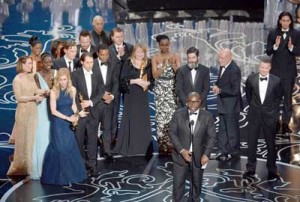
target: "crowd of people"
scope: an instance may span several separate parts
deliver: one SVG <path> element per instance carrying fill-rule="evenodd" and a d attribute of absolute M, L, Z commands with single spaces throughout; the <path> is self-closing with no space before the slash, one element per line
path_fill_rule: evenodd
<path fill-rule="evenodd" d="M 27 175 L 33 179 L 41 179 L 41 183 L 62 185 L 85 180 L 89 176 L 99 175 L 97 164 L 98 146 L 101 146 L 101 155 L 108 161 L 113 162 L 115 153 L 125 156 L 138 155 L 151 156 L 153 152 L 148 91 L 154 91 L 156 110 L 156 121 L 159 151 L 160 155 L 172 155 L 174 163 L 173 197 L 175 201 L 181 201 L 184 196 L 184 185 L 186 172 L 192 167 L 193 180 L 190 197 L 199 200 L 203 170 L 209 159 L 212 148 L 216 140 L 218 149 L 216 160 L 227 161 L 240 156 L 239 112 L 243 109 L 241 94 L 241 72 L 239 66 L 234 62 L 231 50 L 227 48 L 220 50 L 218 57 L 220 68 L 216 83 L 210 87 L 210 69 L 201 64 L 199 51 L 195 46 L 186 50 L 187 63 L 183 65 L 178 54 L 170 51 L 170 38 L 163 34 L 156 37 L 159 51 L 150 58 L 147 57 L 147 44 L 134 45 L 124 42 L 124 31 L 117 27 L 108 32 L 104 30 L 104 19 L 100 16 L 95 16 L 92 23 L 93 31 L 82 30 L 79 35 L 79 45 L 73 40 L 62 41 L 58 39 L 53 42 L 50 53 L 41 53 L 43 43 L 34 35 L 29 41 L 31 48 L 31 55 L 20 57 L 17 63 L 17 74 L 13 82 L 13 89 L 17 103 L 14 127 L 10 142 L 15 144 L 14 158 L 7 173 L 8 176 Z M 291 114 L 291 97 L 296 75 L 296 56 L 300 56 L 300 35 L 293 27 L 293 19 L 291 13 L 283 12 L 279 15 L 277 28 L 269 32 L 266 53 L 273 58 L 262 57 L 257 73 L 249 76 L 246 82 L 246 95 L 249 106 L 248 118 L 249 122 L 249 153 L 247 167 L 243 177 L 247 178 L 255 176 L 257 142 L 261 128 L 267 143 L 268 155 L 267 168 L 269 172 L 269 179 L 279 178 L 276 167 L 276 151 L 275 144 L 276 128 L 279 122 L 279 106 L 283 96 L 284 106 L 282 132 L 291 132 L 288 126 Z M 217 136 L 213 116 L 207 109 L 207 96 L 210 90 L 217 95 L 217 110 L 219 117 L 219 129 Z M 117 123 L 121 103 L 123 103 L 122 123 Z"/>

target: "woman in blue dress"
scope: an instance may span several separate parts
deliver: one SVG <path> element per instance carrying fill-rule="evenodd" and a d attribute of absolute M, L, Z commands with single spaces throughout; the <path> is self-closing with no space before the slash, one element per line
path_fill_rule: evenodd
<path fill-rule="evenodd" d="M 76 114 L 77 110 L 75 99 L 76 90 L 72 85 L 70 78 L 70 71 L 66 68 L 61 68 L 57 71 L 54 86 L 50 93 L 50 106 L 52 115 L 51 122 L 51 130 L 50 143 L 47 149 L 44 160 L 43 169 L 41 180 L 41 183 L 46 184 L 63 185 L 67 185 L 71 183 L 80 182 L 86 179 L 87 177 L 86 171 L 84 165 L 74 134 L 72 123 L 76 123 L 78 119 Z M 86 116 L 85 112 L 81 112 L 79 116 Z"/>

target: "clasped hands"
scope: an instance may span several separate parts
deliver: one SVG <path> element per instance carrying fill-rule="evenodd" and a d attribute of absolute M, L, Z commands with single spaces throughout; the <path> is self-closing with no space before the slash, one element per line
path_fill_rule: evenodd
<path fill-rule="evenodd" d="M 35 102 L 38 103 L 42 101 L 45 97 L 49 96 L 50 92 L 50 90 L 40 89 L 36 91 L 34 95 L 35 99 Z"/>
<path fill-rule="evenodd" d="M 113 98 L 112 94 L 109 92 L 105 91 L 104 96 L 103 94 L 102 100 L 105 102 L 103 103 L 110 104 L 112 102 Z"/>
<path fill-rule="evenodd" d="M 147 90 L 149 85 L 150 85 L 150 82 L 140 78 L 135 79 L 131 80 L 131 84 L 136 84 L 143 88 L 144 92 L 145 91 Z"/>
<path fill-rule="evenodd" d="M 275 46 L 278 47 L 279 47 L 279 46 L 281 42 L 281 36 L 277 36 L 275 40 Z M 293 47 L 293 45 L 291 37 L 289 37 L 288 44 L 288 49 L 292 49 Z"/>
<path fill-rule="evenodd" d="M 181 153 L 182 156 L 186 162 L 191 162 L 192 160 L 192 152 L 185 149 L 183 149 Z M 208 163 L 209 159 L 205 154 L 203 154 L 200 160 L 201 165 L 204 165 Z"/>

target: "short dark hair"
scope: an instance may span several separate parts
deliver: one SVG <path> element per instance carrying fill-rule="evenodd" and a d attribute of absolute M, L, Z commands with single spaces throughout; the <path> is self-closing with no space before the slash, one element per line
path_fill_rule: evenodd
<path fill-rule="evenodd" d="M 260 58 L 260 62 L 263 63 L 270 63 L 271 65 L 271 57 L 264 55 L 261 57 Z"/>
<path fill-rule="evenodd" d="M 114 36 L 115 32 L 120 32 L 118 33 L 123 32 L 124 32 L 122 28 L 118 27 L 116 27 L 112 29 L 110 35 L 110 36 Z"/>
<path fill-rule="evenodd" d="M 168 36 L 163 34 L 161 35 L 156 36 L 156 40 L 159 44 L 161 40 L 168 40 L 169 41 L 170 40 Z"/>
<path fill-rule="evenodd" d="M 79 39 L 82 35 L 82 37 L 87 37 L 88 35 L 91 39 L 92 37 L 91 33 L 87 30 L 82 30 L 79 35 Z"/>
<path fill-rule="evenodd" d="M 98 54 L 100 50 L 105 50 L 109 49 L 107 45 L 105 44 L 100 44 L 97 50 Z"/>
<path fill-rule="evenodd" d="M 187 51 L 186 53 L 187 55 L 193 53 L 195 53 L 198 58 L 199 54 L 199 50 L 198 49 L 194 47 L 190 47 Z"/>
<path fill-rule="evenodd" d="M 283 11 L 285 12 L 281 12 L 278 17 L 277 24 L 277 28 L 279 29 L 283 28 L 282 27 L 280 23 L 280 21 L 284 16 L 288 16 L 290 18 L 291 22 L 290 26 L 289 24 L 289 29 L 293 29 L 294 25 L 293 24 L 293 18 L 291 14 L 292 13 L 287 12 Z"/>
<path fill-rule="evenodd" d="M 80 61 L 84 62 L 86 57 L 90 57 L 93 58 L 93 53 L 89 52 L 86 52 L 82 54 L 80 58 Z"/>
<path fill-rule="evenodd" d="M 74 40 L 68 39 L 70 40 L 66 40 L 63 47 L 65 49 L 69 49 L 70 47 L 77 46 L 76 42 Z"/>

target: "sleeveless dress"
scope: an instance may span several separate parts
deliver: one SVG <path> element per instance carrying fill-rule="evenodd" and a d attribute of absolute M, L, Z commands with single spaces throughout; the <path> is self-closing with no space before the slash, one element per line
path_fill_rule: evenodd
<path fill-rule="evenodd" d="M 176 105 L 175 84 L 175 73 L 171 65 L 169 63 L 163 72 L 155 81 L 154 93 L 155 97 L 156 113 L 156 119 L 158 139 L 159 153 L 162 154 L 171 154 L 172 148 L 170 141 L 169 134 L 169 124 L 176 109 L 177 103 Z"/>
<path fill-rule="evenodd" d="M 40 179 L 42 171 L 42 167 L 46 150 L 49 144 L 50 130 L 50 117 L 49 98 L 45 98 L 42 102 L 38 104 L 38 120 L 37 127 L 34 144 L 33 148 L 32 163 L 32 169 L 31 178 L 34 179 Z M 40 88 L 43 89 L 49 90 L 48 84 L 46 82 L 42 76 L 38 73 L 37 73 L 40 85 Z"/>
<path fill-rule="evenodd" d="M 42 184 L 64 185 L 68 185 L 69 183 L 80 182 L 87 178 L 85 167 L 78 147 L 72 127 L 71 123 L 56 116 L 52 116 L 51 123 L 51 130 L 50 143 L 47 149 L 44 160 L 43 169 L 41 180 Z M 58 111 L 63 114 L 67 116 L 72 116 L 73 112 L 71 107 L 73 102 L 72 98 L 64 91 L 60 91 L 59 97 L 56 102 L 56 106 Z"/>

